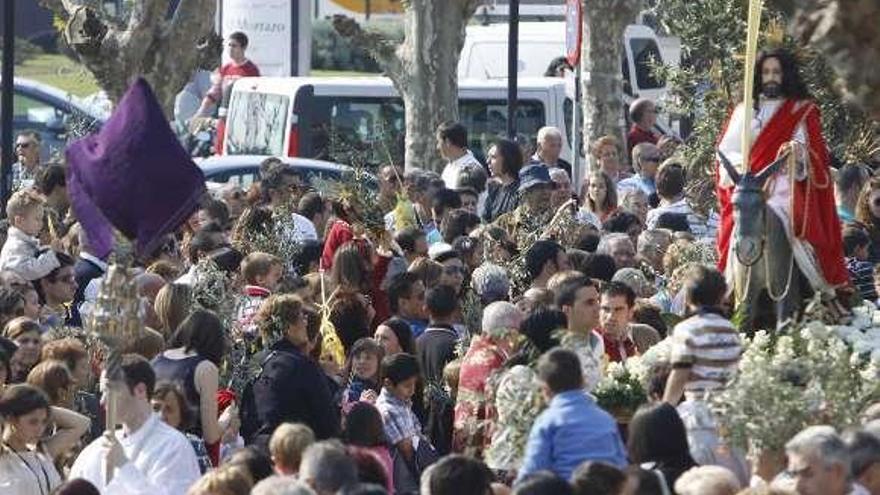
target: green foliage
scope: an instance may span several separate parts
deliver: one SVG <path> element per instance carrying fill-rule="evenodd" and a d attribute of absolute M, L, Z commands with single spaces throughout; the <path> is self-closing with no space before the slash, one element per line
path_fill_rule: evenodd
<path fill-rule="evenodd" d="M 319 70 L 338 70 L 379 73 L 381 70 L 376 62 L 364 47 L 352 45 L 352 41 L 341 36 L 335 31 L 330 20 L 318 20 L 313 23 L 312 30 L 312 68 Z M 393 41 L 402 42 L 404 37 L 403 27 L 401 23 L 379 22 L 374 21 L 365 25 L 364 29 L 369 32 L 376 32 Z"/>
<path fill-rule="evenodd" d="M 21 65 L 28 61 L 33 59 L 43 54 L 44 52 L 42 48 L 22 38 L 16 38 L 14 41 L 14 59 L 15 65 Z M 0 42 L 0 54 L 2 54 L 3 48 L 1 39 Z"/>
<path fill-rule="evenodd" d="M 647 394 L 637 374 L 630 370 L 628 366 L 620 363 L 609 363 L 604 376 L 593 393 L 599 406 L 606 410 L 625 415 L 631 414 L 641 405 L 647 402 Z"/>

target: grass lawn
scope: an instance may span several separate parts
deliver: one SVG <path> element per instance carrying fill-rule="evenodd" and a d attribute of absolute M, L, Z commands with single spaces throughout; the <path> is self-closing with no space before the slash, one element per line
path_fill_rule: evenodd
<path fill-rule="evenodd" d="M 15 77 L 27 78 L 56 87 L 80 97 L 84 97 L 97 92 L 99 88 L 90 72 L 81 65 L 63 55 L 43 54 L 15 67 Z"/>

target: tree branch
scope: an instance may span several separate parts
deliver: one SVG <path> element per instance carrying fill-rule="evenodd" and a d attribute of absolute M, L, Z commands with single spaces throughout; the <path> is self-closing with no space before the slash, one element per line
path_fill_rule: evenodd
<path fill-rule="evenodd" d="M 342 15 L 334 15 L 332 22 L 334 28 L 340 36 L 350 40 L 356 45 L 360 45 L 367 49 L 386 73 L 390 75 L 399 75 L 403 73 L 403 66 L 397 52 L 399 45 L 378 33 L 365 30 L 352 18 Z"/>

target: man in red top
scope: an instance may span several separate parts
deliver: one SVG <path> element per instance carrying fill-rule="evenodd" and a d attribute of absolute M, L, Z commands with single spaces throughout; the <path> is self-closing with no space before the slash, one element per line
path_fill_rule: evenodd
<path fill-rule="evenodd" d="M 657 331 L 647 325 L 633 324 L 632 321 L 634 316 L 636 295 L 633 289 L 622 282 L 612 281 L 604 286 L 601 293 L 600 306 L 600 322 L 606 358 L 611 362 L 625 362 L 627 358 L 641 354 L 661 340 Z"/>
<path fill-rule="evenodd" d="M 260 77 L 260 72 L 256 65 L 245 57 L 245 52 L 248 46 L 248 37 L 242 32 L 237 31 L 230 35 L 227 44 L 231 61 L 221 67 L 213 85 L 211 89 L 206 95 L 196 115 L 200 117 L 208 116 L 212 108 L 221 101 L 225 90 L 230 87 L 239 77 Z"/>
<path fill-rule="evenodd" d="M 782 49 L 761 53 L 756 63 L 755 80 L 755 114 L 752 120 L 752 142 L 748 169 L 755 173 L 761 171 L 788 148 L 796 159 L 795 171 L 785 168 L 769 179 L 766 186 L 768 206 L 779 216 L 786 229 L 799 268 L 809 281 L 813 289 L 829 295 L 848 282 L 832 178 L 830 172 L 830 155 L 822 134 L 820 111 L 816 104 L 808 99 L 807 88 L 799 76 L 794 57 Z M 719 269 L 728 273 L 730 239 L 734 223 L 731 199 L 734 184 L 723 168 L 719 167 L 716 180 L 720 208 L 721 222 L 718 238 Z M 744 111 L 741 103 L 733 112 L 717 148 L 738 168 L 742 168 L 741 142 Z"/>
<path fill-rule="evenodd" d="M 646 98 L 639 98 L 632 102 L 629 108 L 629 114 L 632 125 L 627 136 L 627 158 L 631 157 L 633 148 L 637 145 L 645 142 L 656 145 L 661 135 L 653 131 L 657 118 L 657 112 L 654 102 Z"/>

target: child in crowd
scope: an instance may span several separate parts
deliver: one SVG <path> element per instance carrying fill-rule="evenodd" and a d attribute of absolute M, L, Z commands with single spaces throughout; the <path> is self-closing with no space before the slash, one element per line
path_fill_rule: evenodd
<path fill-rule="evenodd" d="M 344 418 L 342 439 L 349 445 L 359 447 L 380 462 L 384 469 L 387 482 L 386 488 L 389 493 L 393 493 L 393 461 L 388 446 L 381 415 L 373 405 L 365 402 L 359 402 L 353 404 L 349 412 Z"/>
<path fill-rule="evenodd" d="M 538 378 L 544 395 L 548 402 L 548 407 L 536 419 L 529 434 L 524 461 L 518 475 L 518 481 L 538 471 L 549 470 L 563 479 L 570 479 L 575 468 L 585 461 L 603 461 L 622 469 L 628 465 L 627 456 L 615 420 L 597 405 L 594 399 L 583 391 L 583 377 L 578 356 L 572 351 L 556 347 L 540 357 L 537 367 Z"/>
<path fill-rule="evenodd" d="M 8 235 L 0 253 L 0 270 L 10 270 L 16 273 L 28 281 L 33 281 L 44 277 L 61 265 L 54 252 L 61 249 L 61 244 L 59 240 L 54 240 L 50 248 L 41 246 L 37 237 L 43 228 L 44 222 L 44 200 L 33 190 L 22 190 L 13 194 L 7 205 L 6 211 L 11 224 L 9 228 Z"/>
<path fill-rule="evenodd" d="M 276 428 L 269 441 L 269 449 L 275 473 L 282 476 L 294 476 L 298 474 L 303 452 L 316 441 L 314 433 L 309 427 L 301 423 L 283 423 Z"/>
<path fill-rule="evenodd" d="M 411 476 L 395 476 L 395 490 L 400 493 L 418 489 L 418 481 L 422 471 L 427 467 L 427 462 L 421 462 L 433 452 L 433 448 L 421 433 L 421 424 L 412 409 L 412 400 L 420 374 L 419 363 L 414 355 L 399 353 L 383 358 L 381 371 L 383 378 L 383 387 L 376 402 L 376 406 L 382 417 L 385 433 L 392 448 L 395 459 L 395 473 L 407 473 Z M 398 469 L 397 465 L 402 465 L 402 469 Z"/>
<path fill-rule="evenodd" d="M 345 375 L 348 379 L 348 384 L 343 391 L 341 402 L 342 413 L 347 414 L 353 404 L 362 400 L 373 403 L 378 396 L 380 385 L 380 364 L 384 355 L 384 349 L 377 341 L 371 338 L 361 338 L 355 342 L 346 362 Z"/>
<path fill-rule="evenodd" d="M 858 290 L 861 298 L 873 302 L 877 300 L 878 296 L 874 286 L 873 273 L 874 269 L 872 264 L 867 261 L 871 245 L 870 237 L 863 229 L 856 227 L 846 227 L 842 233 L 846 265 L 853 283 Z"/>
<path fill-rule="evenodd" d="M 241 275 L 246 285 L 243 289 L 243 295 L 244 299 L 238 310 L 237 320 L 238 328 L 246 335 L 252 336 L 256 335 L 256 326 L 252 320 L 263 301 L 276 291 L 283 273 L 283 263 L 278 257 L 262 252 L 253 252 L 244 259 L 241 264 Z"/>

